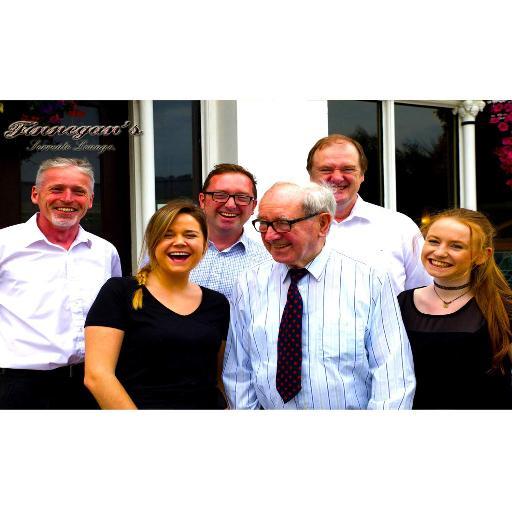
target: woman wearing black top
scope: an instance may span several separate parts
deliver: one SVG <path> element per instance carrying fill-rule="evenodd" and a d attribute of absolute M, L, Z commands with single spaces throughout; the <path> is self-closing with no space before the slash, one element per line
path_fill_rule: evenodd
<path fill-rule="evenodd" d="M 225 403 L 221 394 L 220 368 L 229 322 L 229 307 L 227 299 L 221 294 L 189 282 L 189 273 L 199 263 L 206 249 L 207 239 L 207 227 L 203 211 L 188 200 L 174 200 L 156 212 L 149 221 L 145 234 L 144 245 L 150 262 L 141 268 L 135 278 L 113 278 L 107 281 L 100 291 L 87 316 L 85 332 L 86 345 L 85 366 L 85 384 L 95 397 L 102 409 L 210 409 L 223 408 Z"/>
<path fill-rule="evenodd" d="M 421 257 L 426 270 L 433 278 L 433 285 L 402 292 L 398 298 L 413 354 L 417 385 L 413 409 L 496 409 L 512 408 L 510 381 L 511 334 L 510 319 L 512 292 L 493 259 L 493 241 L 494 229 L 485 216 L 478 212 L 465 209 L 455 209 L 436 214 L 422 229 L 425 239 Z"/>

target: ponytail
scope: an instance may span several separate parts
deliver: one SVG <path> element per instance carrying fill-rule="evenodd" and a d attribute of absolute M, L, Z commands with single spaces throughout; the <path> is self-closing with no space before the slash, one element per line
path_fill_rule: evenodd
<path fill-rule="evenodd" d="M 143 291 L 142 287 L 146 285 L 147 279 L 150 272 L 150 265 L 148 264 L 141 268 L 138 272 L 135 277 L 138 283 L 138 287 L 133 296 L 132 301 L 132 306 L 134 310 L 142 309 L 143 303 Z"/>

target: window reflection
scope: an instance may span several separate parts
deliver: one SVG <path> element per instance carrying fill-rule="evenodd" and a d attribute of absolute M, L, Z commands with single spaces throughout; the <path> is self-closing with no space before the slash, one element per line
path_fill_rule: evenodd
<path fill-rule="evenodd" d="M 382 165 L 382 158 L 380 129 L 381 103 L 376 101 L 361 101 L 337 100 L 328 102 L 328 126 L 329 134 L 338 133 L 348 136 L 358 141 L 362 146 L 368 159 L 368 168 L 359 193 L 364 200 L 383 206 Z"/>
<path fill-rule="evenodd" d="M 396 156 L 397 210 L 407 215 L 418 223 L 425 214 L 456 206 L 458 202 L 458 179 L 456 171 L 457 156 L 456 151 L 456 119 L 451 109 L 395 104 L 395 134 Z"/>
<path fill-rule="evenodd" d="M 198 192 L 198 181 L 200 181 L 199 160 L 200 151 L 194 142 L 197 138 L 198 109 L 196 109 L 198 102 L 190 101 L 153 101 L 154 130 L 155 170 L 155 192 L 157 205 L 163 204 L 175 197 L 184 196 L 196 199 Z"/>

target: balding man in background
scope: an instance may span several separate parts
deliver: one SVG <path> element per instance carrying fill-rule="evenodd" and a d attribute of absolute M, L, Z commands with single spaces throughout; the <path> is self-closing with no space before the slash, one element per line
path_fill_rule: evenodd
<path fill-rule="evenodd" d="M 311 182 L 324 183 L 332 187 L 336 201 L 336 210 L 328 240 L 345 253 L 354 255 L 371 264 L 381 266 L 389 273 L 396 295 L 404 290 L 431 284 L 431 278 L 426 272 L 420 260 L 423 238 L 416 224 L 407 216 L 365 201 L 358 194 L 361 185 L 365 178 L 368 162 L 362 146 L 352 138 L 339 134 L 332 134 L 317 141 L 308 153 L 307 168 Z"/>

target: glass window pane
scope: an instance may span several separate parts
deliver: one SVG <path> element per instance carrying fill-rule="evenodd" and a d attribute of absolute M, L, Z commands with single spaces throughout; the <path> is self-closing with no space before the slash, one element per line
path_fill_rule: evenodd
<path fill-rule="evenodd" d="M 496 251 L 496 260 L 512 284 L 512 99 L 502 101 L 488 101 L 486 106 L 476 119 L 476 158 L 477 198 L 478 210 L 486 214 L 497 229 L 497 236 L 495 241 Z"/>
<path fill-rule="evenodd" d="M 382 168 L 380 126 L 380 102 L 374 101 L 360 101 L 337 100 L 328 102 L 328 126 L 329 134 L 338 133 L 348 136 L 356 140 L 362 145 L 369 162 L 365 178 L 360 189 L 360 194 L 365 200 L 375 204 L 383 205 Z"/>
<path fill-rule="evenodd" d="M 395 104 L 396 179 L 397 183 L 397 210 L 407 215 L 419 223 L 423 216 L 436 211 L 456 206 L 458 202 L 458 186 L 456 142 L 456 118 L 450 108 L 440 108 Z"/>
<path fill-rule="evenodd" d="M 197 178 L 195 169 L 198 152 L 194 144 L 195 131 L 194 108 L 194 101 L 153 101 L 153 107 L 154 125 L 156 200 L 157 205 L 164 204 L 172 198 L 182 196 L 193 198 L 197 196 L 196 184 Z"/>

